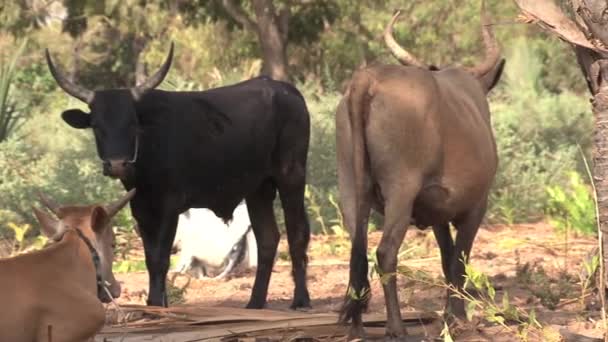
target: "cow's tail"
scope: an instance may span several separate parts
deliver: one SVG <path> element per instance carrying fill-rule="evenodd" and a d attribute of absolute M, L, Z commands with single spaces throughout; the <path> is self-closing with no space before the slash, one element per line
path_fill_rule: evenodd
<path fill-rule="evenodd" d="M 354 76 L 349 88 L 347 99 L 347 106 L 351 128 L 353 172 L 356 198 L 355 203 L 356 208 L 355 219 L 355 227 L 351 227 L 351 239 L 350 280 L 344 304 L 340 313 L 340 322 L 345 323 L 352 320 L 354 326 L 361 326 L 361 315 L 367 308 L 371 294 L 368 276 L 367 241 L 367 224 L 370 207 L 369 198 L 369 158 L 366 146 L 365 129 L 370 107 L 372 78 L 366 71 L 360 71 Z"/>

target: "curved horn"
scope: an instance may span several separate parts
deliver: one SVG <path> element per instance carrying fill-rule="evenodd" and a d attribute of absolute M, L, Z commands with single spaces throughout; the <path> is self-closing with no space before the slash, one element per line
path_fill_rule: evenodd
<path fill-rule="evenodd" d="M 56 202 L 51 199 L 41 192 L 39 192 L 38 195 L 39 198 L 41 203 L 43 204 L 56 215 L 58 215 L 60 207 Z"/>
<path fill-rule="evenodd" d="M 88 104 L 92 102 L 94 96 L 94 92 L 90 90 L 78 85 L 73 83 L 67 78 L 63 76 L 55 66 L 51 59 L 50 54 L 48 49 L 49 48 L 45 49 L 45 53 L 47 64 L 52 75 L 56 81 L 59 86 L 67 93 L 72 96 Z"/>
<path fill-rule="evenodd" d="M 481 9 L 481 27 L 483 42 L 485 49 L 485 57 L 483 61 L 472 67 L 465 69 L 476 77 L 480 77 L 484 75 L 492 69 L 500 59 L 500 50 L 494 35 L 489 18 L 486 11 L 485 1 L 482 0 Z"/>
<path fill-rule="evenodd" d="M 424 68 L 428 68 L 425 64 L 419 61 L 396 42 L 393 35 L 393 27 L 401 13 L 401 11 L 396 9 L 392 18 L 386 27 L 384 33 L 384 39 L 385 43 L 394 57 L 403 65 L 410 65 L 419 67 Z"/>
<path fill-rule="evenodd" d="M 110 218 L 117 214 L 132 198 L 135 194 L 136 193 L 136 189 L 132 189 L 120 199 L 115 202 L 105 206 L 105 209 L 107 214 Z"/>
<path fill-rule="evenodd" d="M 152 76 L 141 83 L 132 88 L 131 89 L 132 95 L 136 100 L 140 99 L 143 94 L 147 91 L 156 87 L 161 83 L 167 74 L 170 68 L 172 62 L 174 46 L 174 42 L 171 42 L 170 50 L 168 55 L 165 61 L 159 70 Z"/>

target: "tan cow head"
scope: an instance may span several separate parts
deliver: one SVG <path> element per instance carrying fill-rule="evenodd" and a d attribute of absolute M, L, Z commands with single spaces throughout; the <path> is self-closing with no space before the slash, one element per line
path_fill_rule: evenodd
<path fill-rule="evenodd" d="M 48 213 L 37 208 L 32 208 L 41 226 L 42 233 L 50 239 L 56 241 L 61 240 L 65 232 L 70 229 L 78 228 L 89 241 L 99 256 L 102 280 L 105 282 L 112 297 L 119 298 L 121 291 L 120 285 L 116 280 L 112 272 L 112 265 L 114 257 L 114 234 L 111 224 L 111 219 L 128 203 L 135 193 L 135 188 L 113 204 L 105 205 L 73 206 L 61 206 L 41 193 L 41 201 L 54 215 Z M 108 302 L 112 300 L 105 291 L 101 291 L 98 295 L 101 302 Z"/>

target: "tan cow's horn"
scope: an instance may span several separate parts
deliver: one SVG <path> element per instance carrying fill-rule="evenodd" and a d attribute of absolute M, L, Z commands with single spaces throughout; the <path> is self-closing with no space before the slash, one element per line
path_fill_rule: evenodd
<path fill-rule="evenodd" d="M 39 191 L 38 196 L 42 204 L 43 204 L 56 215 L 58 215 L 60 207 L 57 203 L 41 192 L 40 193 Z"/>
<path fill-rule="evenodd" d="M 63 76 L 59 70 L 55 66 L 52 60 L 48 49 L 45 49 L 45 53 L 47 64 L 52 75 L 56 81 L 59 86 L 67 93 L 72 96 L 90 105 L 94 97 L 94 92 L 70 81 L 67 77 Z"/>
<path fill-rule="evenodd" d="M 132 199 L 136 192 L 136 189 L 132 189 L 120 199 L 115 202 L 108 205 L 105 208 L 107 214 L 110 218 L 117 214 L 128 202 Z"/>
<path fill-rule="evenodd" d="M 170 48 L 169 53 L 165 61 L 159 70 L 152 76 L 141 83 L 130 89 L 133 96 L 136 100 L 140 99 L 143 94 L 147 91 L 156 87 L 163 81 L 167 74 L 170 68 L 172 62 L 174 46 L 174 44 L 172 41 Z"/>
<path fill-rule="evenodd" d="M 486 11 L 485 0 L 482 0 L 481 7 L 481 29 L 484 47 L 485 47 L 485 57 L 483 61 L 476 65 L 465 69 L 476 77 L 480 77 L 484 75 L 492 69 L 500 59 L 500 51 L 491 26 L 491 23 Z"/>
<path fill-rule="evenodd" d="M 408 65 L 415 66 L 427 69 L 428 67 L 423 63 L 417 60 L 413 55 L 406 51 L 403 47 L 398 44 L 393 35 L 393 27 L 401 12 L 400 10 L 395 10 L 394 14 L 392 18 L 386 27 L 384 33 L 384 39 L 385 43 L 394 57 L 402 64 L 407 66 Z"/>

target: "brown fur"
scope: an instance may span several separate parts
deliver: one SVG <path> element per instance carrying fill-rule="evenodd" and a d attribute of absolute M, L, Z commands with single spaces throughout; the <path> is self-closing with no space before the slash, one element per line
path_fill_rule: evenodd
<path fill-rule="evenodd" d="M 79 229 L 90 241 L 101 258 L 100 264 L 104 281 L 110 282 L 110 291 L 117 297 L 121 291 L 111 272 L 114 236 L 110 224 L 111 216 L 105 207 L 95 205 L 62 207 L 55 211 L 59 219 L 55 218 L 42 210 L 34 209 L 43 233 L 56 242 L 41 250 L 0 260 L 0 276 L 3 280 L 0 284 L 0 292 L 3 296 L 3 309 L 0 313 L 0 341 L 25 342 L 49 342 L 49 325 L 53 342 L 85 341 L 93 337 L 103 326 L 105 319 L 104 308 L 98 297 L 96 271 L 91 251 L 75 229 Z"/>
<path fill-rule="evenodd" d="M 347 91 L 337 110 L 336 122 L 338 173 L 340 203 L 346 226 L 350 229 L 352 243 L 350 285 L 356 294 L 370 291 L 367 276 L 367 224 L 371 207 L 385 215 L 384 232 L 377 252 L 380 271 L 387 273 L 396 272 L 397 254 L 408 225 L 413 222 L 422 227 L 433 226 L 442 254 L 442 260 L 447 281 L 461 289 L 464 279 L 460 253 L 467 256 L 486 208 L 487 198 L 497 167 L 497 156 L 486 95 L 500 77 L 504 60 L 500 60 L 484 75 L 476 78 L 464 69 L 457 67 L 436 71 L 415 67 L 377 64 L 358 71 L 354 75 Z M 395 277 L 391 277 L 384 286 L 388 317 L 387 336 L 402 337 L 406 333 L 401 324 Z M 341 316 L 343 322 L 352 320 L 352 337 L 362 336 L 361 313 L 365 308 L 368 295 L 358 300 L 350 294 L 346 299 Z M 464 317 L 464 302 L 450 295 L 445 312 Z M 458 231 L 458 237 L 453 241 L 448 228 L 452 222 Z"/>

